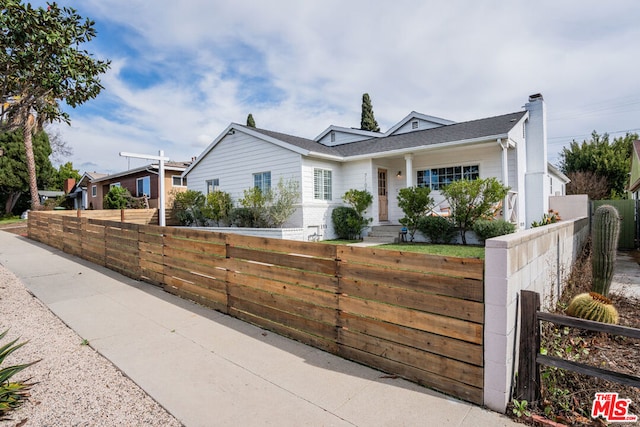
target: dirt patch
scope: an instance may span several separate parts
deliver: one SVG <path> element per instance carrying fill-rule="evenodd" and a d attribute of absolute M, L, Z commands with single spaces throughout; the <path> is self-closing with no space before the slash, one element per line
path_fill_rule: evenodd
<path fill-rule="evenodd" d="M 628 412 L 640 416 L 640 388 L 628 386 L 556 368 L 541 366 L 541 378 L 542 384 L 541 401 L 529 406 L 532 414 L 544 417 L 549 420 L 572 426 L 603 426 L 608 424 L 604 420 L 591 418 L 591 410 L 594 397 L 596 392 L 617 392 L 620 397 L 632 400 Z M 541 343 L 541 347 L 547 354 L 610 370 L 637 376 L 640 372 L 640 340 L 586 331 L 580 329 L 560 327 L 543 321 Z M 584 252 L 575 264 L 564 293 L 557 304 L 556 313 L 563 313 L 571 298 L 577 294 L 591 291 L 591 267 L 590 248 L 588 244 Z M 626 297 L 612 292 L 609 296 L 620 315 L 619 325 L 640 328 L 640 299 Z M 535 421 L 529 417 L 521 417 L 519 421 L 532 425 L 540 425 L 540 421 Z M 624 425 L 640 425 L 640 423 L 624 423 Z"/>

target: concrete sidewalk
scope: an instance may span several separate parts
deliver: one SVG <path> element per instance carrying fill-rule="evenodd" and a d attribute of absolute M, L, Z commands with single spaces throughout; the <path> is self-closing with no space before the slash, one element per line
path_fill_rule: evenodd
<path fill-rule="evenodd" d="M 154 286 L 132 280 L 106 269 L 19 236 L 0 231 L 0 262 L 22 280 L 30 291 L 83 338 L 187 426 L 257 426 L 261 425 L 308 426 L 514 426 L 519 425 L 502 415 L 440 394 L 404 380 L 388 378 L 383 373 L 340 358 L 173 296 Z"/>

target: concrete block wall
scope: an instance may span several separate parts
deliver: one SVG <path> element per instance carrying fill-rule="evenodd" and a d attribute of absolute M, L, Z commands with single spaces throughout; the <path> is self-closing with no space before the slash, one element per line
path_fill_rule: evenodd
<path fill-rule="evenodd" d="M 543 309 L 548 308 L 555 303 L 573 263 L 580 253 L 589 234 L 589 222 L 587 217 L 557 223 L 487 240 L 485 246 L 485 358 L 484 403 L 488 408 L 504 413 L 511 398 L 511 391 L 518 358 L 519 293 L 522 289 L 541 293 Z"/>
<path fill-rule="evenodd" d="M 564 220 L 579 218 L 589 216 L 589 200 L 588 195 L 584 194 L 579 195 L 555 196 L 549 197 L 549 208 L 559 213 L 560 217 Z"/>

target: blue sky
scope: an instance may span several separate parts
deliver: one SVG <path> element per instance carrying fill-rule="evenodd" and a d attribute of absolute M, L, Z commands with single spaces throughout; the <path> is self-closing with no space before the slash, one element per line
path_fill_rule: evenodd
<path fill-rule="evenodd" d="M 61 0 L 58 5 L 72 7 L 96 22 L 97 38 L 85 47 L 97 57 L 113 61 L 110 71 L 101 79 L 105 88 L 98 98 L 70 111 L 72 125 L 55 126 L 74 151 L 70 159 L 79 170 L 115 173 L 144 161 L 120 158 L 119 151 L 155 154 L 161 149 L 173 160 L 186 160 L 198 155 L 231 122 L 245 123 L 247 115 L 252 112 L 258 127 L 313 138 L 330 125 L 359 127 L 361 95 L 366 92 L 371 95 L 376 119 L 384 132 L 412 110 L 456 121 L 472 120 L 521 110 L 530 93 L 542 93 L 547 104 L 550 162 L 557 163 L 559 151 L 572 140 L 588 139 L 593 130 L 619 137 L 629 130 L 640 133 L 640 49 L 639 2 L 632 0 L 609 2 L 583 0 L 520 2 L 489 1 L 471 2 L 408 0 L 385 2 L 331 0 L 315 1 L 281 0 L 269 1 L 167 0 Z"/>

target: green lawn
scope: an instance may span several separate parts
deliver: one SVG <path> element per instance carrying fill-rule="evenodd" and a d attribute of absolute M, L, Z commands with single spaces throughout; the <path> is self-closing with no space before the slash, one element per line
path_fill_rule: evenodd
<path fill-rule="evenodd" d="M 484 259 L 485 248 L 480 246 L 447 245 L 437 244 L 415 243 L 403 243 L 401 244 L 386 244 L 375 246 L 376 248 L 429 254 L 436 255 L 456 257 Z M 360 242 L 360 240 L 324 240 L 319 243 L 342 245 L 346 245 Z"/>
<path fill-rule="evenodd" d="M 485 248 L 481 246 L 450 245 L 417 243 L 404 243 L 402 244 L 387 244 L 379 246 L 379 248 L 384 249 L 421 253 L 445 256 L 469 258 L 477 258 L 484 259 L 485 253 Z"/>
<path fill-rule="evenodd" d="M 26 220 L 21 219 L 19 216 L 13 216 L 15 217 L 1 218 L 0 219 L 0 225 L 4 225 L 16 223 L 25 222 L 26 224 L 27 220 Z"/>

